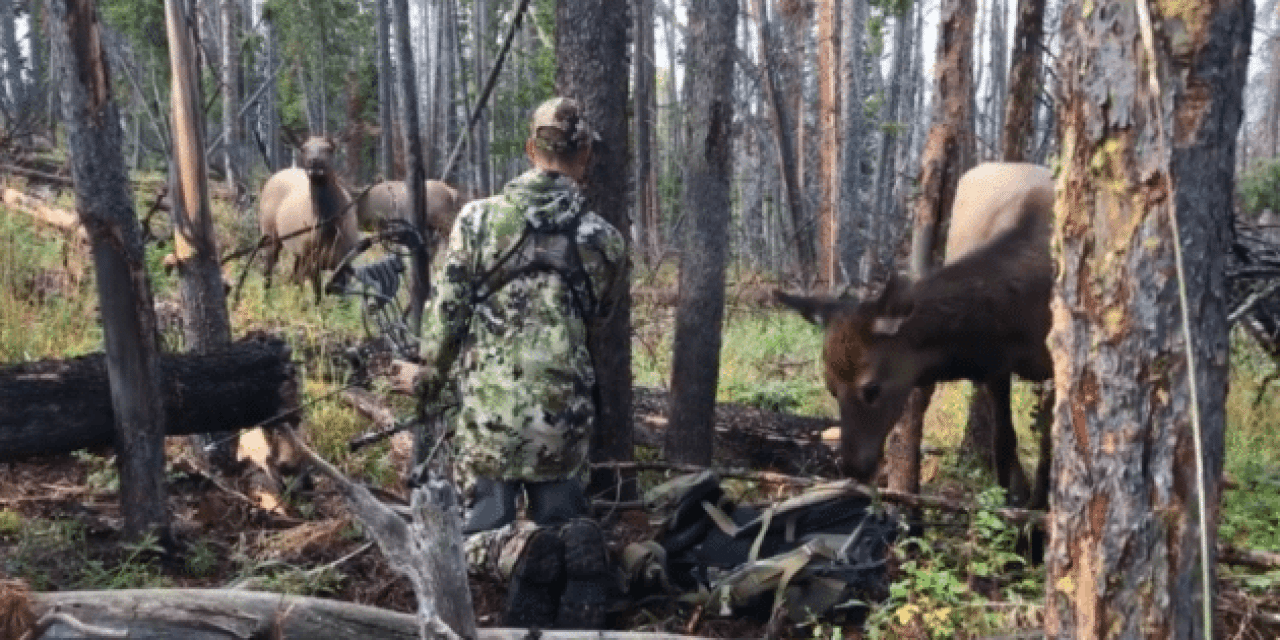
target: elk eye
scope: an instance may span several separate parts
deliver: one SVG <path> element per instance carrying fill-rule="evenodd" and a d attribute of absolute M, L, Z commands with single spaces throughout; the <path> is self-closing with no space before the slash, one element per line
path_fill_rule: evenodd
<path fill-rule="evenodd" d="M 871 382 L 862 385 L 859 391 L 863 402 L 868 405 L 874 405 L 876 401 L 880 396 L 881 388 L 878 383 Z"/>

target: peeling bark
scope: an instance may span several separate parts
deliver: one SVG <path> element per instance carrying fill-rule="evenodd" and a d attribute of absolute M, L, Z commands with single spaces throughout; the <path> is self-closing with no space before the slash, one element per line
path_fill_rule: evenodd
<path fill-rule="evenodd" d="M 1205 638 L 1201 584 L 1201 535 L 1214 550 L 1221 478 L 1229 350 L 1223 265 L 1230 228 L 1235 141 L 1242 114 L 1242 91 L 1252 18 L 1252 3 L 1219 2 L 1162 5 L 1100 1 L 1089 12 L 1069 3 L 1063 15 L 1064 46 L 1058 76 L 1064 80 L 1065 109 L 1059 113 L 1063 152 L 1054 241 L 1060 252 L 1050 345 L 1054 352 L 1056 389 L 1053 482 L 1045 630 L 1051 638 Z M 1188 372 L 1170 216 L 1176 216 L 1181 234 L 1201 429 L 1208 527 L 1201 528 Z M 1144 42 L 1141 9 L 1151 11 L 1150 42 Z"/>

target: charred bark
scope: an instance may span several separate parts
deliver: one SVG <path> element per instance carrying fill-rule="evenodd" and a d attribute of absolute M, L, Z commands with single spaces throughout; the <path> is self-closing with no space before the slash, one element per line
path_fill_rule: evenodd
<path fill-rule="evenodd" d="M 631 238 L 627 109 L 627 30 L 631 21 L 627 12 L 609 4 L 582 0 L 560 0 L 556 12 L 557 93 L 577 99 L 584 108 L 586 118 L 600 136 L 593 148 L 584 194 L 589 208 L 609 221 L 627 238 Z M 601 397 L 609 400 L 597 406 L 597 422 L 592 438 L 591 459 L 624 461 L 632 459 L 632 385 L 630 340 L 631 302 L 629 291 L 624 290 L 611 317 L 591 334 L 591 345 Z M 606 472 L 593 473 L 593 485 L 603 488 L 616 484 L 613 474 Z M 629 275 L 630 262 L 624 267 Z"/>
<path fill-rule="evenodd" d="M 298 408 L 296 382 L 288 346 L 279 339 L 245 339 L 218 351 L 196 355 L 162 355 L 159 364 L 161 384 L 156 397 L 166 406 L 165 435 L 173 436 L 233 430 L 256 425 Z M 0 368 L 0 461 L 13 461 L 27 456 L 69 452 L 84 448 L 104 446 L 113 443 L 113 413 L 106 355 L 93 354 L 69 360 L 48 360 Z"/>
<path fill-rule="evenodd" d="M 163 437 L 166 417 L 160 390 L 159 348 L 154 308 L 131 191 L 121 150 L 120 116 L 114 101 L 97 13 L 91 0 L 54 0 L 49 3 L 49 26 L 60 84 L 62 114 L 67 133 L 78 211 L 92 243 L 103 327 L 120 475 L 121 503 L 127 535 L 140 536 L 151 531 L 168 538 L 169 517 L 165 504 L 163 469 Z"/>
<path fill-rule="evenodd" d="M 1047 563 L 1046 634 L 1052 637 L 1201 638 L 1212 635 L 1212 591 L 1202 594 L 1214 581 L 1201 570 L 1203 560 L 1212 572 L 1222 468 L 1229 353 L 1224 265 L 1229 238 L 1236 134 L 1242 117 L 1242 95 L 1253 15 L 1250 2 L 1206 2 L 1185 9 L 1173 5 L 1106 1 L 1086 12 L 1070 2 L 1065 6 L 1059 78 L 1063 78 L 1064 108 L 1059 114 L 1063 156 L 1053 243 L 1060 249 L 1050 345 L 1054 353 L 1056 392 L 1052 505 Z M 1194 438 L 1193 409 L 1198 409 L 1201 443 Z M 1198 500 L 1205 500 L 1204 521 L 1197 515 Z"/>
<path fill-rule="evenodd" d="M 690 5 L 686 99 L 690 148 L 684 180 L 683 207 L 690 215 L 691 232 L 685 240 L 679 270 L 681 300 L 676 312 L 671 381 L 671 408 L 664 450 L 667 460 L 709 465 L 712 459 L 714 414 L 724 310 L 725 276 L 728 253 L 728 227 L 731 214 L 732 87 L 737 13 L 737 0 L 700 0 Z"/>

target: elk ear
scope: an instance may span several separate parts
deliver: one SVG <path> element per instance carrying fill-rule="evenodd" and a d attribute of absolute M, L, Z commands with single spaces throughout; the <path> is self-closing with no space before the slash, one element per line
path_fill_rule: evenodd
<path fill-rule="evenodd" d="M 814 324 L 825 328 L 836 315 L 843 310 L 850 307 L 855 303 L 845 300 L 840 300 L 818 297 L 795 296 L 779 290 L 774 290 L 774 298 L 780 303 L 798 312 L 806 319 Z"/>

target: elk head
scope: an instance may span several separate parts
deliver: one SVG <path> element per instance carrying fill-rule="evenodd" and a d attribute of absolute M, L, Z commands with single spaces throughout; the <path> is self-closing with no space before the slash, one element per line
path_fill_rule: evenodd
<path fill-rule="evenodd" d="M 336 144 L 332 139 L 326 136 L 312 136 L 299 147 L 300 165 L 307 173 L 312 180 L 319 180 L 327 178 L 333 170 Z"/>
<path fill-rule="evenodd" d="M 925 356 L 910 344 L 904 331 L 915 308 L 907 285 L 894 277 L 878 297 L 861 303 L 830 298 L 793 296 L 779 291 L 775 292 L 777 301 L 797 311 L 811 322 L 825 328 L 824 350 L 824 377 L 827 388 L 837 401 L 840 413 L 841 439 L 841 471 L 862 482 L 871 482 L 881 460 L 886 439 L 902 412 L 909 395 L 926 364 Z"/>

